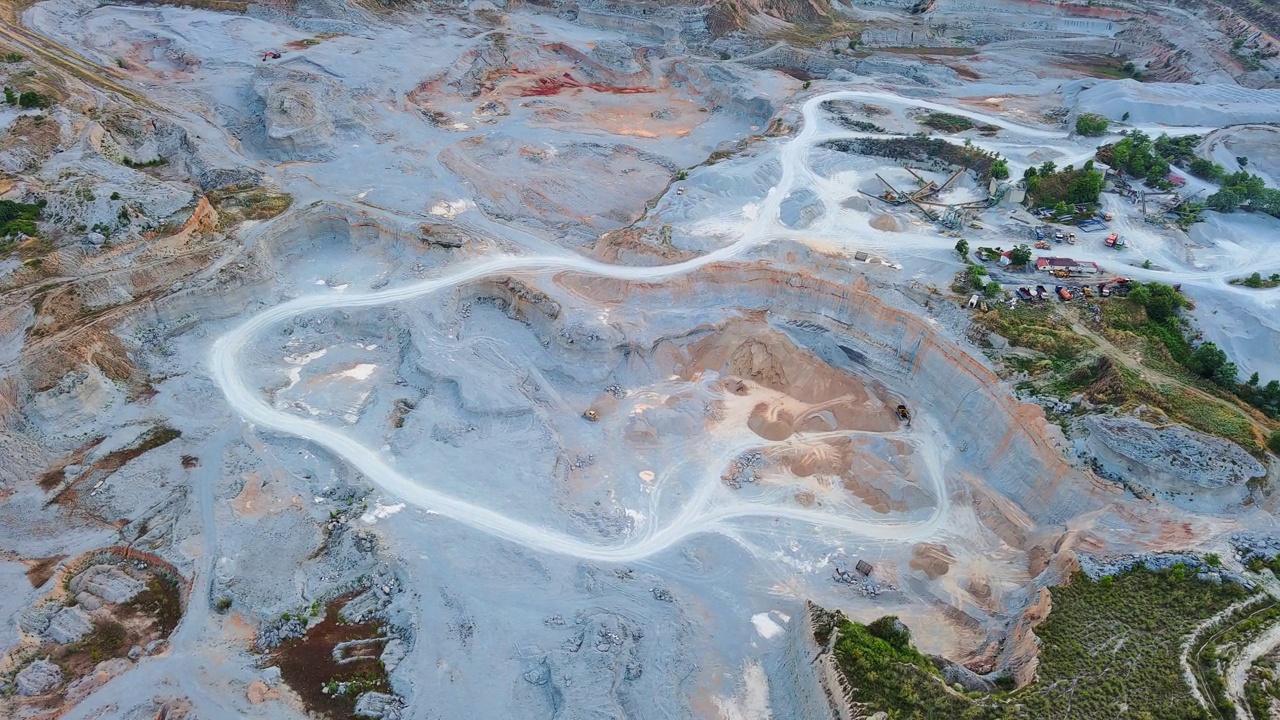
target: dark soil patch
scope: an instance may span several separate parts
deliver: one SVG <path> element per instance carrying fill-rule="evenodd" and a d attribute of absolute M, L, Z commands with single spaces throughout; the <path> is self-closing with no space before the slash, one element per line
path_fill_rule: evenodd
<path fill-rule="evenodd" d="M 98 437 L 86 443 L 76 450 L 69 456 L 56 464 L 39 476 L 38 483 L 43 490 L 50 491 L 62 483 L 65 477 L 64 470 L 69 465 L 77 465 L 82 463 L 85 456 L 103 441 L 106 437 Z"/>
<path fill-rule="evenodd" d="M 160 447 L 180 437 L 181 431 L 165 426 L 155 426 L 148 430 L 131 445 L 111 452 L 99 459 L 50 499 L 50 503 L 69 503 L 73 498 L 73 490 L 79 483 L 92 476 L 104 478 L 112 474 L 132 460 L 150 451 Z M 57 469 L 57 475 L 51 470 L 42 476 L 41 485 L 47 490 L 57 486 L 63 470 L 68 463 L 64 463 L 63 467 Z M 87 449 L 82 447 L 83 452 L 77 450 L 77 456 L 82 458 Z M 101 440 L 91 443 L 88 447 L 96 446 Z"/>
<path fill-rule="evenodd" d="M 42 586 L 51 578 L 57 567 L 58 563 L 66 557 L 65 555 L 57 555 L 44 558 L 35 559 L 28 561 L 29 565 L 26 575 L 34 588 L 38 588 Z"/>
<path fill-rule="evenodd" d="M 356 700 L 361 693 L 373 690 L 387 692 L 389 687 L 386 670 L 379 659 L 381 644 L 372 643 L 351 648 L 341 655 L 347 662 L 340 663 L 334 659 L 334 647 L 348 641 L 378 638 L 384 635 L 380 624 L 371 622 L 344 625 L 339 616 L 339 608 L 355 595 L 349 594 L 335 599 L 327 605 L 325 619 L 310 629 L 304 637 L 285 640 L 272 653 L 285 683 L 299 695 L 309 712 L 333 720 L 353 718 Z"/>
<path fill-rule="evenodd" d="M 94 623 L 93 630 L 79 642 L 57 647 L 51 654 L 52 659 L 64 670 L 64 675 L 69 678 L 77 678 L 90 673 L 97 664 L 103 661 L 124 656 L 137 638 L 133 637 L 123 624 L 113 620 L 99 620 Z"/>
<path fill-rule="evenodd" d="M 127 613 L 144 615 L 152 619 L 153 629 L 163 637 L 168 637 L 176 627 L 182 616 L 181 589 L 176 581 L 161 575 L 155 575 L 148 580 L 147 588 L 127 604 Z"/>

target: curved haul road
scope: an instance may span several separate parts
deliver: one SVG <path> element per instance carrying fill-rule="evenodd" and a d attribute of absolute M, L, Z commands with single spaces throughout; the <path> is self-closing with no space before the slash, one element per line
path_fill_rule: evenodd
<path fill-rule="evenodd" d="M 810 176 L 804 158 L 813 143 L 836 138 L 863 137 L 868 133 L 818 132 L 817 107 L 826 100 L 865 99 L 957 112 L 1033 138 L 1064 138 L 1064 134 L 1019 126 L 1000 119 L 885 93 L 840 90 L 811 98 L 802 106 L 803 130 L 779 152 L 782 172 L 780 182 L 768 192 L 756 217 L 737 241 L 708 255 L 675 265 L 656 267 L 627 267 L 600 263 L 570 254 L 526 257 L 506 256 L 461 265 L 445 275 L 400 287 L 359 294 L 303 296 L 257 314 L 215 341 L 209 370 L 233 409 L 253 424 L 312 441 L 344 459 L 388 493 L 482 531 L 537 550 L 599 561 L 634 562 L 666 550 L 695 534 L 718 532 L 732 538 L 737 534 L 728 523 L 738 518 L 761 517 L 779 518 L 842 530 L 869 538 L 910 540 L 934 535 L 948 507 L 939 453 L 927 447 L 920 448 L 937 504 L 929 517 L 920 521 L 862 520 L 797 508 L 748 502 L 715 494 L 718 483 L 713 476 L 700 486 L 692 501 L 670 523 L 652 523 L 649 530 L 614 545 L 592 543 L 552 529 L 532 525 L 429 487 L 429 478 L 409 478 L 378 452 L 349 437 L 340 429 L 278 410 L 266 403 L 261 392 L 247 385 L 237 365 L 240 351 L 267 328 L 301 314 L 332 309 L 376 306 L 404 301 L 494 275 L 533 272 L 566 271 L 625 280 L 658 281 L 688 273 L 711 263 L 727 260 L 767 241 L 769 233 L 778 229 L 779 206 L 800 177 Z"/>

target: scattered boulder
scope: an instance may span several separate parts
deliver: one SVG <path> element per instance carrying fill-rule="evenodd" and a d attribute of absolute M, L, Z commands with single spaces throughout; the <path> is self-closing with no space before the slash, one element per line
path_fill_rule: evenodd
<path fill-rule="evenodd" d="M 383 720 L 394 720 L 399 718 L 404 706 L 403 702 L 397 696 L 376 692 L 366 692 L 358 698 L 355 709 L 355 714 L 360 717 L 379 718 Z"/>
<path fill-rule="evenodd" d="M 45 637 L 58 643 L 67 644 L 78 641 L 93 630 L 93 624 L 87 613 L 81 607 L 68 607 L 61 610 L 51 618 L 48 628 L 44 632 Z"/>
<path fill-rule="evenodd" d="M 386 643 L 380 656 L 380 660 L 388 673 L 391 673 L 408 654 L 408 646 L 404 641 L 398 638 L 394 638 Z"/>
<path fill-rule="evenodd" d="M 47 659 L 42 659 L 34 662 L 21 670 L 16 676 L 15 683 L 17 694 L 28 697 L 42 695 L 59 685 L 62 681 L 62 671 L 58 666 Z"/>
<path fill-rule="evenodd" d="M 129 660 L 122 658 L 115 658 L 99 663 L 90 674 L 76 680 L 69 685 L 65 693 L 66 699 L 71 703 L 77 702 L 115 677 L 122 674 L 131 668 L 132 664 Z"/>
<path fill-rule="evenodd" d="M 74 593 L 88 593 L 110 603 L 122 603 L 131 600 L 145 589 L 145 583 L 127 574 L 118 567 L 111 565 L 94 565 L 70 580 L 68 588 Z"/>

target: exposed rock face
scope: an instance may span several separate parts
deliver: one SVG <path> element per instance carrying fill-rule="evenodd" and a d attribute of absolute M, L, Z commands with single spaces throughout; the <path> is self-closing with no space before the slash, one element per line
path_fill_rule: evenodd
<path fill-rule="evenodd" d="M 37 696 L 45 693 L 52 689 L 62 682 L 62 671 L 58 666 L 47 659 L 42 659 L 34 662 L 21 670 L 15 678 L 15 686 L 18 694 L 24 696 Z"/>
<path fill-rule="evenodd" d="M 65 696 L 69 702 L 77 702 L 113 678 L 131 669 L 133 663 L 123 657 L 100 662 L 90 674 L 78 679 L 70 684 L 66 691 Z"/>
<path fill-rule="evenodd" d="M 1251 478 L 1265 476 L 1266 470 L 1260 463 L 1237 445 L 1226 440 L 1205 435 L 1179 425 L 1160 427 L 1132 418 L 1095 416 L 1085 420 L 1085 426 L 1090 432 L 1090 447 L 1102 462 L 1120 472 L 1162 489 L 1217 488 L 1240 485 Z"/>
<path fill-rule="evenodd" d="M 358 698 L 354 712 L 357 716 L 389 720 L 400 717 L 403 704 L 396 696 L 377 692 L 368 692 Z"/>
<path fill-rule="evenodd" d="M 823 332 L 809 336 L 809 349 L 834 367 L 848 367 L 853 356 L 868 373 L 891 382 L 912 396 L 930 399 L 929 410 L 959 449 L 958 462 L 981 475 L 984 484 L 1011 502 L 994 503 L 981 522 L 1013 543 L 1019 539 L 1001 531 L 1001 525 L 1053 524 L 1098 508 L 1120 491 L 1076 472 L 1050 440 L 1041 408 L 1010 398 L 995 373 L 935 331 L 928 322 L 878 296 L 865 279 L 851 285 L 813 276 L 798 276 L 761 265 L 712 267 L 659 287 L 590 278 L 574 281 L 574 291 L 611 303 L 641 302 L 636 296 L 644 293 L 644 302 L 668 303 L 672 307 L 692 308 L 733 302 L 747 309 L 768 308 L 776 315 L 783 306 L 789 318 L 823 323 Z"/>
<path fill-rule="evenodd" d="M 308 160 L 319 161 L 331 159 L 334 145 L 342 129 L 350 129 L 354 122 L 348 99 L 334 82 L 318 74 L 268 65 L 260 68 L 253 89 L 262 107 L 263 138 L 262 149 L 272 160 Z"/>
<path fill-rule="evenodd" d="M 63 609 L 53 616 L 48 627 L 45 631 L 45 636 L 56 642 L 64 644 L 76 642 L 93 630 L 92 623 L 86 612 L 78 607 L 69 607 Z"/>
<path fill-rule="evenodd" d="M 122 603 L 132 599 L 146 587 L 140 580 L 130 576 L 115 566 L 105 565 L 95 565 L 74 577 L 69 583 L 69 589 L 74 593 L 88 593 L 110 603 Z"/>

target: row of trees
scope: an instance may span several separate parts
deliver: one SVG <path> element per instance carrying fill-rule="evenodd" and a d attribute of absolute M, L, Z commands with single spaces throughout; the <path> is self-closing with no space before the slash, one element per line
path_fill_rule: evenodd
<path fill-rule="evenodd" d="M 1122 170 L 1130 176 L 1141 178 L 1152 187 L 1166 188 L 1170 185 L 1166 179 L 1171 169 L 1170 160 L 1157 152 L 1156 145 L 1149 137 L 1140 131 L 1135 130 L 1128 136 L 1113 145 L 1110 150 L 1110 164 L 1114 167 Z"/>
<path fill-rule="evenodd" d="M 1239 367 L 1232 362 L 1224 350 L 1211 341 L 1202 343 L 1188 352 L 1184 336 L 1176 320 L 1177 311 L 1186 305 L 1186 299 L 1170 286 L 1162 283 L 1146 283 L 1134 286 L 1127 298 L 1144 308 L 1150 321 L 1156 324 L 1160 331 L 1156 335 L 1175 332 L 1179 335 L 1165 342 L 1172 355 L 1192 372 L 1235 394 L 1271 417 L 1280 418 L 1280 381 L 1272 380 L 1264 384 L 1256 372 L 1244 383 L 1239 383 Z"/>
<path fill-rule="evenodd" d="M 1264 212 L 1275 217 L 1280 217 L 1280 191 L 1266 187 L 1262 178 L 1242 170 L 1228 175 L 1220 165 L 1211 163 L 1212 167 L 1206 171 L 1209 180 L 1216 176 L 1222 183 L 1221 189 L 1208 197 L 1205 201 L 1206 206 L 1220 212 L 1230 212 L 1241 208 L 1251 211 Z"/>

